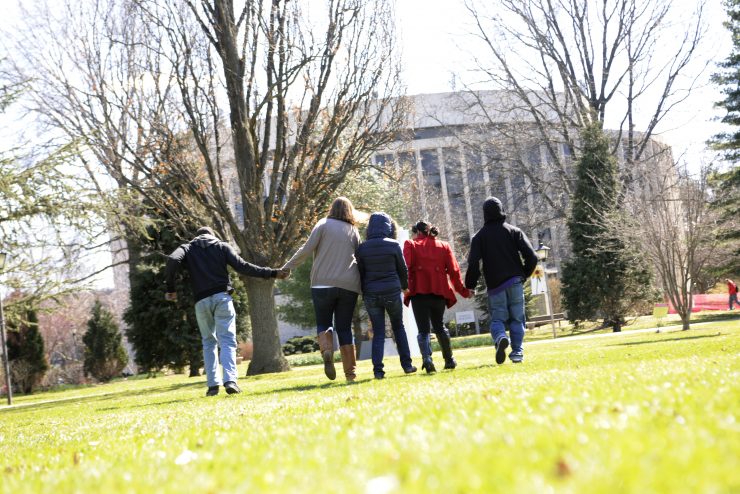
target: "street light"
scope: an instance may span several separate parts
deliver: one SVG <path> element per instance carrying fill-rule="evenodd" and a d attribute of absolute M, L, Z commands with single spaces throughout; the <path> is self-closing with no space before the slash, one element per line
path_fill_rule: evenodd
<path fill-rule="evenodd" d="M 540 244 L 540 246 L 535 250 L 538 257 L 542 262 L 543 267 L 544 287 L 545 300 L 546 304 L 546 309 L 550 317 L 553 334 L 553 338 L 556 338 L 556 332 L 554 316 L 552 308 L 552 305 L 549 288 L 547 281 L 547 277 L 546 260 L 548 260 L 550 248 L 544 244 Z"/>
<path fill-rule="evenodd" d="M 0 330 L 5 376 L 5 382 L 7 390 L 7 397 L 8 405 L 12 405 L 12 392 L 9 361 L 7 347 L 6 338 L 5 325 L 2 301 L 2 295 L 0 292 Z M 4 272 L 5 265 L 7 257 L 7 253 L 0 252 L 0 275 Z"/>

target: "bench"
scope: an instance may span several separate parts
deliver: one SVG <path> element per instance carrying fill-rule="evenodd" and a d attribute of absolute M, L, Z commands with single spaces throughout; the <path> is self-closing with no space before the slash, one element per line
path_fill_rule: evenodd
<path fill-rule="evenodd" d="M 551 316 L 549 315 L 536 316 L 528 318 L 526 322 L 526 329 L 532 329 L 538 326 L 548 324 L 552 321 L 557 322 L 559 328 L 562 321 L 566 320 L 565 313 L 556 313 Z"/>

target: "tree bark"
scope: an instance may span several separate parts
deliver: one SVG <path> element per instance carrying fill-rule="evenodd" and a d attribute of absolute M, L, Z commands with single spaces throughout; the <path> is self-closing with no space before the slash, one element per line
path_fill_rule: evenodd
<path fill-rule="evenodd" d="M 274 278 L 266 279 L 251 277 L 244 277 L 249 299 L 249 309 L 253 332 L 252 338 L 254 347 L 253 358 L 250 363 L 247 372 L 247 376 L 267 373 L 288 371 L 290 367 L 282 352 L 277 325 L 274 295 L 273 297 Z"/>

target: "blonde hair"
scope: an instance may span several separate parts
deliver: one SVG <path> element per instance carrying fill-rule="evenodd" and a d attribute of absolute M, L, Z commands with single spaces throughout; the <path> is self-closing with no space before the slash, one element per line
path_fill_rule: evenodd
<path fill-rule="evenodd" d="M 342 196 L 335 199 L 332 204 L 329 213 L 327 217 L 349 223 L 352 225 L 356 224 L 354 213 L 354 208 L 351 202 L 348 198 Z"/>

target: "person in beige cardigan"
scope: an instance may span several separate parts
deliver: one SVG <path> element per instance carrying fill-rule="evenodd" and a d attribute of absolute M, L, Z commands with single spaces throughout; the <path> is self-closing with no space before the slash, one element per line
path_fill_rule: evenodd
<path fill-rule="evenodd" d="M 332 381 L 337 377 L 333 359 L 334 345 L 334 331 L 338 338 L 345 377 L 350 383 L 356 379 L 356 355 L 351 324 L 354 311 L 361 288 L 360 274 L 354 254 L 360 242 L 359 232 L 355 225 L 354 205 L 345 197 L 339 197 L 333 201 L 329 214 L 315 225 L 308 239 L 281 269 L 291 270 L 303 263 L 309 256 L 313 254 L 313 264 L 311 274 L 311 292 L 316 318 L 318 339 L 326 376 Z"/>

